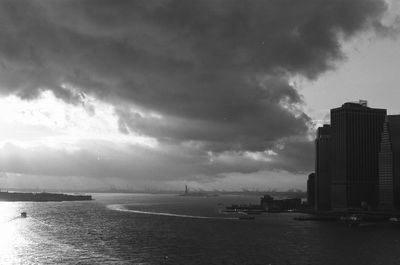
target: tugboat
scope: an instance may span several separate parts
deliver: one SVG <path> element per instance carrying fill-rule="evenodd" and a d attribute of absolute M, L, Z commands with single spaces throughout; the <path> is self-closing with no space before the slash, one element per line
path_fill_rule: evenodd
<path fill-rule="evenodd" d="M 21 212 L 21 218 L 26 218 L 27 217 L 27 213 L 25 212 Z"/>

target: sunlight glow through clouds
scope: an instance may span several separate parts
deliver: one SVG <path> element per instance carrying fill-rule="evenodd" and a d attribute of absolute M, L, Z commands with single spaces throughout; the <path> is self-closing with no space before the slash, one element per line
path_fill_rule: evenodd
<path fill-rule="evenodd" d="M 112 105 L 102 102 L 93 98 L 85 97 L 91 99 L 81 104 L 69 104 L 60 99 L 56 98 L 51 91 L 43 91 L 41 95 L 37 99 L 31 100 L 23 100 L 15 96 L 8 96 L 0 99 L 0 111 L 4 114 L 0 116 L 0 144 L 12 143 L 21 147 L 28 147 L 44 145 L 56 148 L 78 148 L 80 146 L 70 147 L 78 144 L 79 141 L 86 140 L 98 140 L 119 143 L 123 143 L 153 147 L 157 147 L 157 141 L 152 138 L 133 134 L 125 135 L 119 132 L 118 128 L 117 119 Z M 87 110 L 84 105 L 88 101 L 91 106 L 91 111 Z"/>
<path fill-rule="evenodd" d="M 227 152 L 219 153 L 208 152 L 205 159 L 193 160 L 196 155 L 201 154 L 205 144 L 199 141 L 184 141 L 177 147 L 147 136 L 135 134 L 131 127 L 127 134 L 120 131 L 118 119 L 114 106 L 87 95 L 83 95 L 82 101 L 66 102 L 58 98 L 50 91 L 44 91 L 34 100 L 24 100 L 14 96 L 8 96 L 0 99 L 0 111 L 5 114 L 0 116 L 0 154 L 1 168 L 5 175 L 0 182 L 3 187 L 38 187 L 54 189 L 60 187 L 75 189 L 82 187 L 103 187 L 120 180 L 122 188 L 131 182 L 137 187 L 146 187 L 148 182 L 157 178 L 166 179 L 158 184 L 151 182 L 155 188 L 159 188 L 174 179 L 182 175 L 197 176 L 191 168 L 201 168 L 203 161 L 219 171 L 224 167 L 233 168 L 234 172 L 240 170 L 240 164 L 244 165 L 246 172 L 250 172 L 266 163 L 270 163 L 277 154 L 272 150 L 261 152 Z M 165 117 L 157 113 L 140 109 L 130 104 L 129 110 L 145 118 L 152 118 L 153 122 L 164 122 Z M 154 163 L 160 163 L 164 173 L 160 176 L 156 170 L 147 170 L 154 167 Z M 176 163 L 186 168 L 187 173 L 174 170 Z M 182 187 L 183 183 L 181 179 L 176 188 Z M 179 148 L 179 155 L 174 154 Z M 209 177 L 203 179 L 215 179 Z"/>

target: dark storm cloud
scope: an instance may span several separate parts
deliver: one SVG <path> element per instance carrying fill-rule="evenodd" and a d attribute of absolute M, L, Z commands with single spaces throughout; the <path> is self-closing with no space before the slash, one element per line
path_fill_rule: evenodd
<path fill-rule="evenodd" d="M 315 149 L 314 142 L 311 142 L 305 139 L 298 140 L 294 139 L 290 139 L 285 141 L 285 145 L 283 149 L 279 151 L 278 150 L 275 152 L 279 153 L 279 158 L 273 156 L 273 160 L 270 164 L 270 168 L 277 168 L 296 173 L 301 174 L 309 173 L 309 171 L 314 169 L 313 167 L 315 160 Z"/>
<path fill-rule="evenodd" d="M 359 32 L 373 28 L 385 28 L 379 21 L 386 8 L 384 0 L 309 0 L 305 1 L 289 0 L 251 1 L 228 0 L 218 1 L 0 1 L 0 84 L 3 94 L 15 93 L 25 98 L 33 98 L 43 89 L 51 89 L 59 97 L 73 103 L 80 102 L 80 98 L 62 85 L 67 84 L 116 105 L 116 112 L 119 116 L 121 132 L 126 133 L 132 131 L 170 142 L 196 141 L 203 146 L 204 151 L 259 151 L 273 148 L 277 141 L 295 136 L 304 136 L 308 133 L 310 119 L 299 107 L 302 103 L 301 97 L 293 86 L 289 85 L 289 78 L 294 75 L 301 75 L 312 79 L 335 67 L 335 63 L 344 58 L 340 44 L 341 38 L 350 38 Z M 303 148 L 303 141 L 282 151 L 283 158 L 304 169 L 297 161 L 306 161 L 298 154 Z M 131 110 L 132 104 L 145 111 L 159 113 L 163 118 L 142 115 Z M 286 168 L 283 161 L 281 167 Z"/>
<path fill-rule="evenodd" d="M 297 117 L 281 105 L 285 101 L 289 104 L 301 102 L 300 97 L 295 90 L 282 79 L 269 78 L 258 86 L 248 84 L 242 87 L 248 91 L 238 92 L 238 96 L 230 94 L 236 92 L 230 87 L 232 92 L 226 91 L 226 95 L 219 95 L 220 104 L 214 107 L 212 103 L 203 102 L 203 112 L 208 112 L 207 108 L 217 107 L 222 109 L 213 115 L 188 119 L 185 112 L 180 116 L 165 115 L 162 119 L 152 116 L 144 116 L 136 112 L 125 109 L 117 108 L 116 112 L 120 118 L 120 130 L 127 133 L 129 128 L 143 134 L 165 140 L 194 141 L 201 141 L 206 145 L 206 149 L 215 150 L 251 150 L 260 151 L 273 146 L 277 137 L 284 137 L 292 135 L 303 135 L 307 130 L 308 117 L 303 113 Z"/>

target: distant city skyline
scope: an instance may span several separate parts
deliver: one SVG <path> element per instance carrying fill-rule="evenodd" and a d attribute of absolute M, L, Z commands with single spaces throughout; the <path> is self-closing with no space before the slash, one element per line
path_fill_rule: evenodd
<path fill-rule="evenodd" d="M 387 109 L 389 114 L 400 114 L 398 70 L 400 63 L 400 3 L 395 0 L 334 0 L 325 5 L 318 1 L 195 1 L 99 1 L 22 1 L 0 1 L 0 20 L 4 26 L 0 32 L 0 142 L 0 187 L 59 189 L 94 189 L 113 186 L 119 188 L 180 190 L 186 184 L 194 188 L 207 190 L 274 189 L 278 190 L 299 189 L 306 190 L 307 175 L 314 170 L 316 128 L 330 120 L 329 109 L 340 106 L 345 102 L 366 99 L 371 107 Z"/>

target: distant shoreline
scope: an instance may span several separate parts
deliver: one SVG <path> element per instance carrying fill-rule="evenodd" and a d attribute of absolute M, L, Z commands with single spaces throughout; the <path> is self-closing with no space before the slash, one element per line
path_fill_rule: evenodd
<path fill-rule="evenodd" d="M 1 191 L 20 192 L 38 193 L 42 192 L 55 193 L 69 193 L 73 194 L 96 193 L 104 193 L 127 194 L 131 193 L 134 194 L 163 194 L 180 195 L 185 193 L 181 190 L 135 190 L 113 189 L 105 190 L 83 189 L 79 190 L 59 189 L 32 189 L 10 188 L 2 188 Z M 306 198 L 308 194 L 304 191 L 250 191 L 246 190 L 240 191 L 201 190 L 200 190 L 192 190 L 191 193 L 204 193 L 208 194 L 229 195 L 251 195 L 262 196 L 268 194 L 274 197 L 291 197 Z"/>
<path fill-rule="evenodd" d="M 18 201 L 41 202 L 50 202 L 57 201 L 55 202 L 68 201 L 88 201 L 93 199 L 91 195 L 75 195 L 60 193 L 52 193 L 42 192 L 38 193 L 28 192 L 16 192 L 0 191 L 0 201 Z"/>

